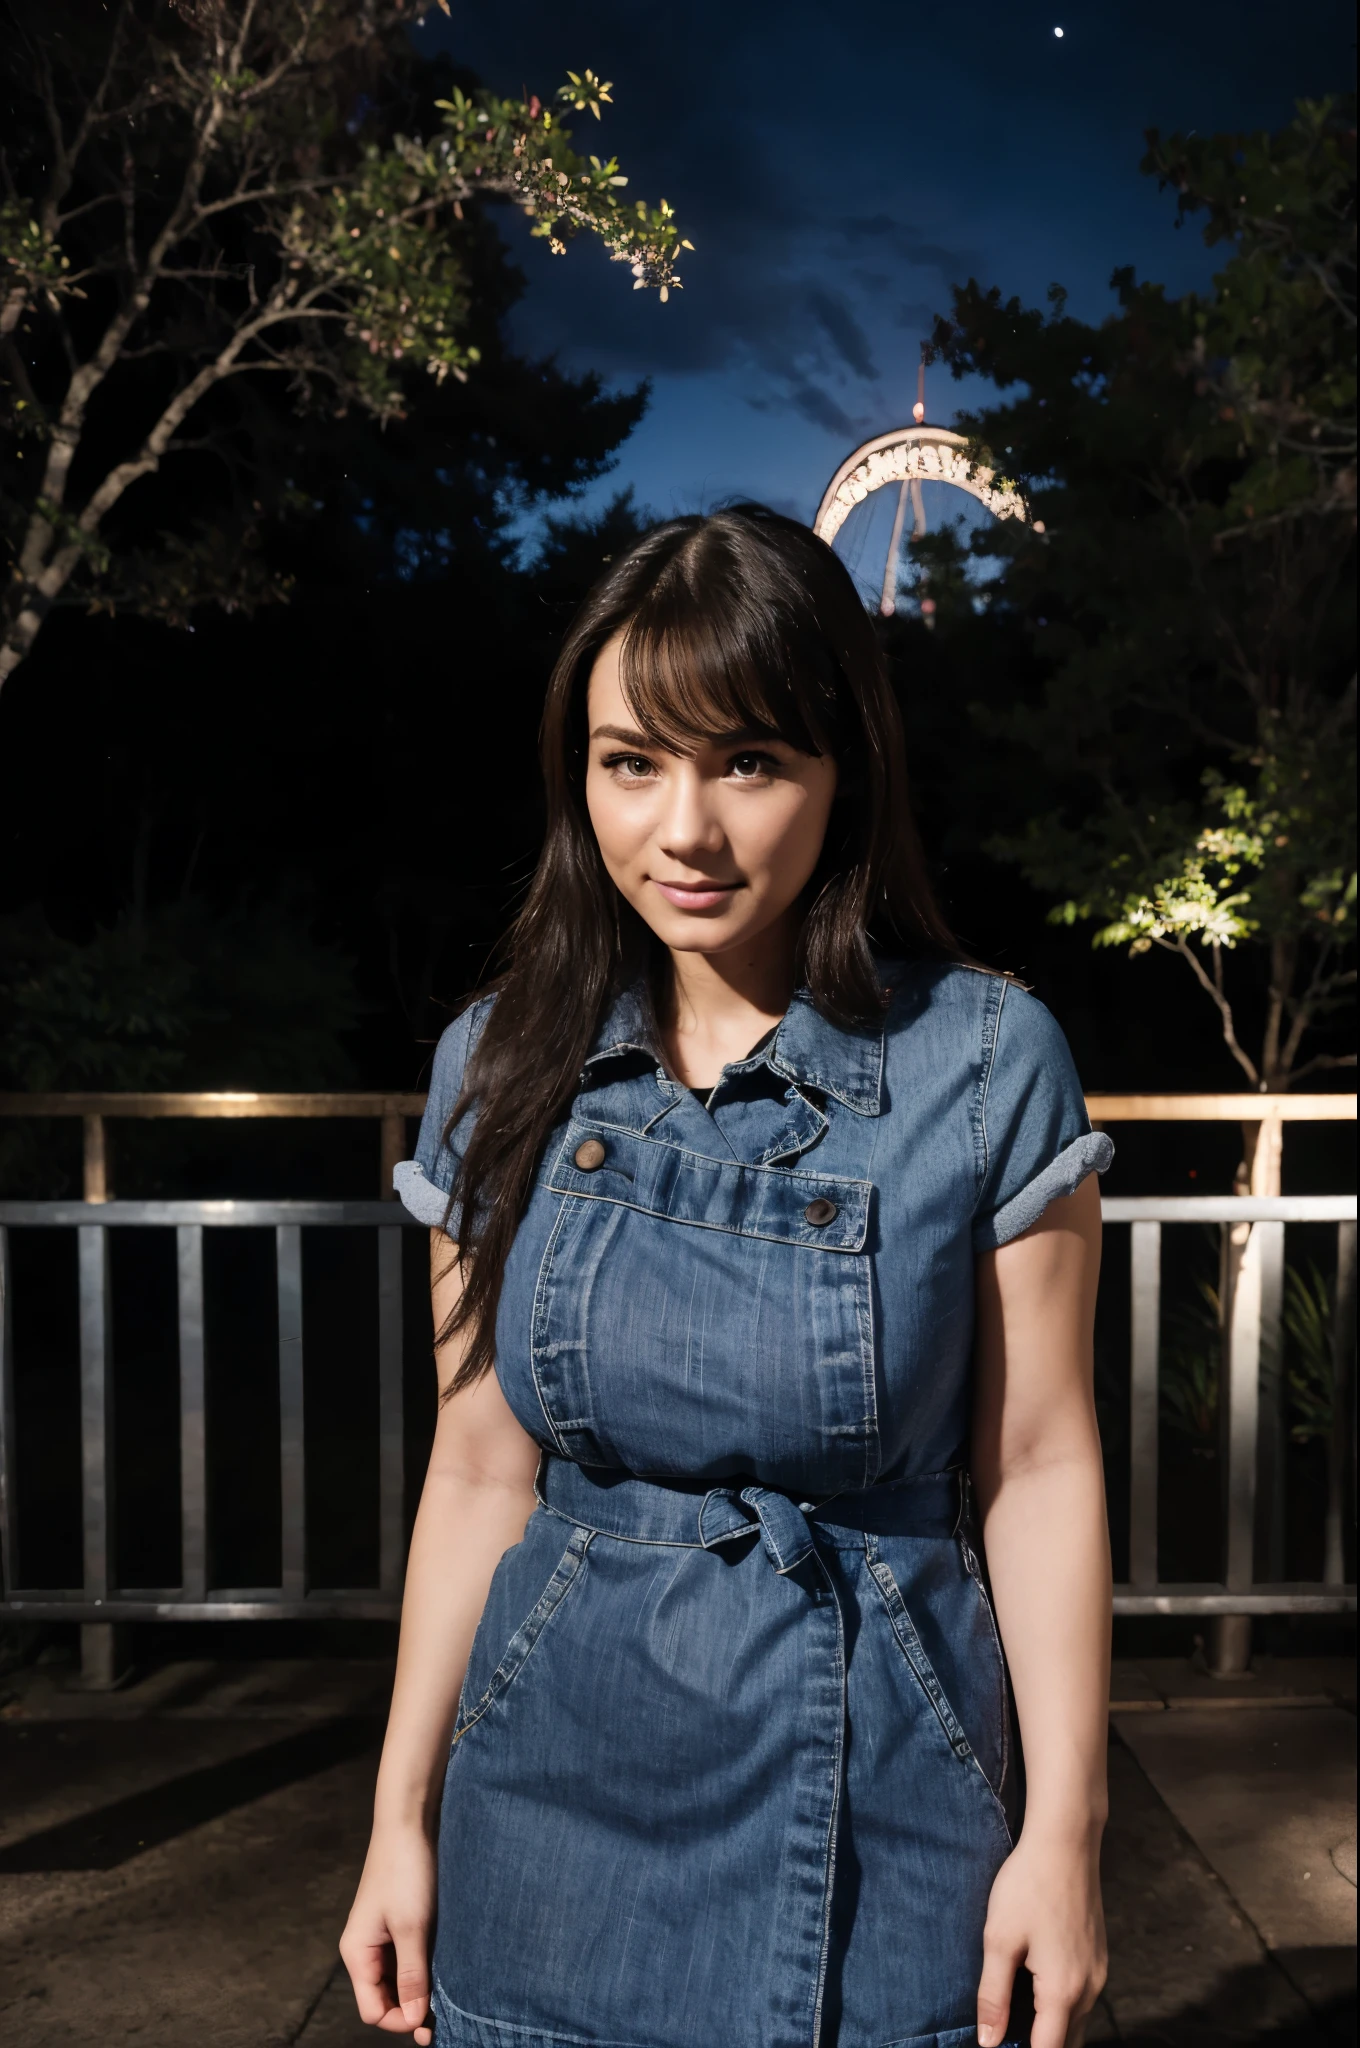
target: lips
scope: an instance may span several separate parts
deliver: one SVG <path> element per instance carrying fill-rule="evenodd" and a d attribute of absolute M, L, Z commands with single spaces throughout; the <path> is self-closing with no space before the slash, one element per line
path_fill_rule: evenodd
<path fill-rule="evenodd" d="M 667 901 L 682 909 L 690 911 L 709 911 L 726 906 L 741 885 L 736 883 L 725 885 L 711 883 L 694 885 L 666 882 L 653 878 L 654 885 Z"/>

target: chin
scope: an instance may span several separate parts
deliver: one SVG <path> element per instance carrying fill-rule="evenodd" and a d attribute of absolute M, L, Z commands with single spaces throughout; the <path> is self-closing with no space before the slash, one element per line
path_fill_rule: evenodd
<path fill-rule="evenodd" d="M 725 918 L 717 916 L 707 920 L 697 913 L 685 914 L 675 927 L 656 933 L 666 946 L 676 952 L 693 952 L 701 954 L 714 954 L 724 952 L 742 943 L 750 934 L 743 928 L 733 929 Z"/>

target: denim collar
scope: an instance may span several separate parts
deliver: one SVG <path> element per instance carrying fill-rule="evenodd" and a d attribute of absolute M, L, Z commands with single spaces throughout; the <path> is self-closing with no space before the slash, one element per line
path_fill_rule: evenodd
<path fill-rule="evenodd" d="M 730 1064 L 729 1071 L 741 1073 L 763 1063 L 789 1080 L 815 1088 L 859 1114 L 875 1116 L 881 1113 L 884 1029 L 848 1030 L 835 1026 L 818 1013 L 806 988 L 797 990 L 771 1041 L 749 1060 Z M 635 986 L 623 992 L 608 1010 L 586 1061 L 586 1067 L 632 1052 L 657 1060 L 657 1049 L 650 1036 L 640 988 Z"/>

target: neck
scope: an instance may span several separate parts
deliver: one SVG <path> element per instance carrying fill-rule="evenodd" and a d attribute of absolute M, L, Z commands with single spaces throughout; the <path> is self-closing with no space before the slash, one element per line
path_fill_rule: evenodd
<path fill-rule="evenodd" d="M 677 1076 L 692 1086 L 712 1085 L 725 1065 L 742 1059 L 757 1040 L 784 1016 L 794 990 L 797 926 L 792 914 L 737 949 L 716 955 L 670 950 L 671 990 L 663 1034 L 668 1055 Z"/>

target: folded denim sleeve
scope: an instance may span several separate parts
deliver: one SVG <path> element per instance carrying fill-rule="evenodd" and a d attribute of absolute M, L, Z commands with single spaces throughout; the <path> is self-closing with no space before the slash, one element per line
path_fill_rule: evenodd
<path fill-rule="evenodd" d="M 432 1228 L 443 1228 L 456 1240 L 461 1222 L 461 1205 L 450 1200 L 475 1118 L 475 1107 L 467 1106 L 451 1129 L 448 1124 L 464 1085 L 468 1063 L 490 1010 L 489 999 L 470 1005 L 441 1035 L 434 1056 L 427 1101 L 413 1158 L 396 1163 L 393 1175 L 394 1191 L 411 1214 Z"/>
<path fill-rule="evenodd" d="M 983 1179 L 972 1222 L 975 1250 L 993 1249 L 1017 1237 L 1036 1222 L 1050 1201 L 1071 1194 L 1091 1172 L 1105 1173 L 1114 1155 L 1110 1138 L 1091 1129 L 1079 1080 L 1063 1033 L 1044 1005 L 1011 983 L 1006 985 L 997 1011 L 992 1046 L 985 1048 L 981 1104 Z"/>

